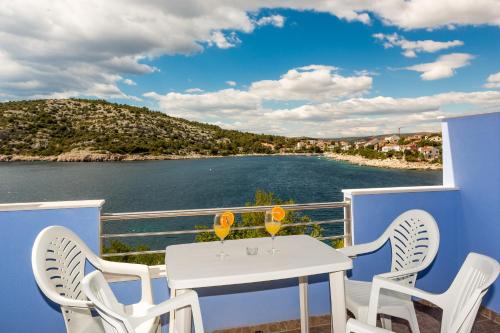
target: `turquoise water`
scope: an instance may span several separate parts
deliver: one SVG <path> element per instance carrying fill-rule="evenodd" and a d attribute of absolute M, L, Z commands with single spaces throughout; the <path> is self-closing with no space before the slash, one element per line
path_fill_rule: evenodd
<path fill-rule="evenodd" d="M 92 163 L 0 163 L 0 203 L 16 202 L 70 200 L 85 199 L 106 199 L 103 212 L 121 212 L 240 206 L 252 200 L 257 189 L 273 192 L 283 200 L 292 199 L 300 203 L 343 200 L 341 190 L 345 188 L 357 188 L 441 184 L 443 174 L 439 171 L 424 171 L 396 170 L 357 166 L 324 158 L 300 156 L 271 156 L 267 157 L 234 157 L 194 160 Z M 211 224 L 211 218 L 201 218 L 149 220 L 144 223 L 124 222 L 110 222 L 106 224 L 106 231 L 111 232 L 158 230 L 176 230 L 190 228 L 196 224 Z M 343 213 L 339 210 L 324 210 L 306 213 L 317 219 L 339 218 Z M 162 247 L 169 243 L 190 240 L 185 237 L 157 238 L 147 240 L 154 247 Z M 331 226 L 325 233 L 334 234 L 342 231 Z"/>

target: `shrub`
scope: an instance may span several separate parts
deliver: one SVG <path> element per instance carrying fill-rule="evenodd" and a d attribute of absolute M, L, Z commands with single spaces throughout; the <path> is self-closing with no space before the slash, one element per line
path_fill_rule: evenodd
<path fill-rule="evenodd" d="M 293 204 L 294 200 L 283 201 L 276 197 L 273 193 L 259 190 L 255 193 L 255 198 L 253 203 L 246 203 L 246 206 L 261 206 L 272 205 Z M 318 237 L 322 235 L 321 226 L 317 225 L 305 226 L 299 225 L 297 226 L 290 226 L 284 227 L 279 231 L 278 235 L 288 235 L 307 234 L 313 237 Z M 241 219 L 236 219 L 233 228 L 242 227 L 247 227 L 264 226 L 265 213 L 262 212 L 258 213 L 249 213 L 241 214 Z M 249 238 L 270 237 L 264 228 L 259 229 L 232 230 L 226 239 L 240 239 Z M 287 225 L 291 225 L 298 223 L 311 222 L 311 217 L 291 211 L 287 211 L 282 223 Z M 214 241 L 218 240 L 217 236 L 212 232 L 198 233 L 195 239 L 196 242 L 201 242 Z M 196 229 L 211 229 L 213 226 L 197 225 Z"/>
<path fill-rule="evenodd" d="M 287 211 L 282 223 L 289 226 L 280 230 L 278 235 L 291 235 L 306 234 L 316 238 L 322 235 L 321 225 L 315 225 L 306 226 L 302 225 L 292 225 L 312 221 L 309 216 L 300 214 L 297 212 Z M 151 265 L 155 265 L 164 264 L 164 254 L 142 254 L 140 255 L 114 256 L 106 257 L 107 260 L 119 262 L 136 263 Z M 294 204 L 293 200 L 284 201 L 276 197 L 273 193 L 257 190 L 255 194 L 254 202 L 245 204 L 248 206 L 279 205 L 288 204 Z M 151 247 L 144 245 L 132 246 L 117 240 L 111 240 L 109 246 L 103 248 L 103 253 L 107 254 L 133 252 L 145 251 L 149 251 Z M 233 228 L 240 227 L 264 226 L 265 213 L 246 213 L 241 215 L 240 219 L 235 221 Z M 263 229 L 235 230 L 233 229 L 226 239 L 239 239 L 250 238 L 267 237 L 270 235 Z M 195 242 L 202 242 L 215 241 L 219 240 L 214 233 L 214 231 L 198 233 L 195 238 Z M 331 245 L 336 248 L 343 248 L 343 239 L 332 240 Z M 197 225 L 196 229 L 212 229 L 212 226 L 201 225 Z"/>

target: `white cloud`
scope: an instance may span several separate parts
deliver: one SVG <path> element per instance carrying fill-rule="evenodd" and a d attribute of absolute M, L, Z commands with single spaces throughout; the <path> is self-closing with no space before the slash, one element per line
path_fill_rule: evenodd
<path fill-rule="evenodd" d="M 147 74 L 152 73 L 160 70 L 152 66 L 145 64 L 140 63 L 141 59 L 142 61 L 146 57 L 138 56 L 133 57 L 129 56 L 123 56 L 121 57 L 113 57 L 107 60 L 102 61 L 101 64 L 105 67 L 120 73 L 139 74 Z"/>
<path fill-rule="evenodd" d="M 338 102 L 309 105 L 303 105 L 295 108 L 260 111 L 259 122 L 265 124 L 269 123 L 280 124 L 283 130 L 279 132 L 266 131 L 264 132 L 301 136 L 313 136 L 327 137 L 369 135 L 388 133 L 394 133 L 398 127 L 403 127 L 407 131 L 426 131 L 439 129 L 439 121 L 437 117 L 496 111 L 500 111 L 500 92 L 491 91 L 483 92 L 451 92 L 413 98 L 396 98 L 384 96 L 379 96 L 371 98 L 354 98 Z M 258 129 L 259 124 L 248 123 L 240 125 L 240 129 L 249 130 L 253 125 Z M 454 109 L 460 106 L 459 110 Z"/>
<path fill-rule="evenodd" d="M 8 54 L 0 49 L 0 69 L 1 67 L 0 76 L 1 79 L 6 80 L 26 75 L 28 72 L 28 68 L 19 62 L 14 59 Z"/>
<path fill-rule="evenodd" d="M 398 127 L 403 127 L 407 132 L 438 130 L 439 126 L 438 117 L 442 117 L 495 111 L 499 111 L 500 92 L 489 91 L 485 92 L 473 92 L 469 93 L 453 92 L 414 98 L 396 98 L 380 96 L 369 99 L 353 99 L 333 105 L 318 105 L 316 109 L 310 109 L 314 116 L 309 116 L 294 109 L 286 110 L 291 113 L 285 115 L 281 114 L 278 118 L 272 113 L 268 115 L 273 121 L 284 122 L 290 127 L 294 126 L 304 135 L 314 136 L 314 133 L 323 132 L 325 137 L 363 135 L 371 135 L 385 133 L 394 133 Z"/>
<path fill-rule="evenodd" d="M 251 83 L 249 90 L 250 92 L 268 100 L 290 101 L 295 100 L 305 100 L 320 101 L 336 99 L 342 97 L 361 94 L 369 90 L 372 85 L 372 78 L 366 75 L 354 76 L 343 76 L 339 74 L 336 67 L 320 65 L 311 65 L 307 66 L 291 69 L 278 80 L 264 80 Z"/>
<path fill-rule="evenodd" d="M 416 57 L 416 53 L 424 52 L 431 53 L 446 49 L 457 46 L 460 46 L 464 44 L 463 42 L 459 40 L 447 41 L 445 42 L 429 40 L 422 40 L 412 41 L 408 40 L 401 36 L 396 33 L 390 34 L 377 33 L 372 36 L 383 43 L 384 48 L 391 48 L 397 46 L 401 48 L 405 57 Z"/>
<path fill-rule="evenodd" d="M 39 68 L 35 65 L 14 63 L 7 71 L 0 71 L 0 91 L 6 99 L 33 98 L 63 98 L 83 96 L 105 98 L 117 98 L 140 101 L 138 97 L 127 95 L 118 88 L 117 82 L 122 80 L 121 76 L 104 72 L 98 66 L 81 63 L 68 67 L 60 68 L 55 65 L 45 65 Z M 0 59 L 3 64 L 8 63 L 5 59 Z"/>
<path fill-rule="evenodd" d="M 269 100 L 286 101 L 302 100 L 315 101 L 336 100 L 341 97 L 358 95 L 370 89 L 372 81 L 370 77 L 365 75 L 359 76 L 345 77 L 337 74 L 337 68 L 331 66 L 317 65 L 311 65 L 290 70 L 278 80 L 265 80 L 252 83 L 248 90 L 240 90 L 232 88 L 220 90 L 215 92 L 203 92 L 197 89 L 189 89 L 184 93 L 172 92 L 162 95 L 152 92 L 144 94 L 144 96 L 154 99 L 159 103 L 161 109 L 169 114 L 194 120 L 205 121 L 217 122 L 223 122 L 233 118 L 238 118 L 247 111 L 251 111 L 249 116 L 255 116 L 255 111 L 263 110 L 262 103 Z M 227 81 L 228 85 L 235 86 L 237 82 Z"/>
<path fill-rule="evenodd" d="M 208 1 L 196 0 L 180 1 L 172 0 L 158 1 L 88 0 L 84 1 L 70 0 L 64 1 L 38 0 L 11 0 L 2 2 L 0 9 L 0 63 L 1 67 L 0 82 L 5 82 L 7 76 L 12 86 L 0 86 L 0 95 L 23 98 L 41 95 L 76 93 L 81 94 L 94 90 L 94 84 L 115 85 L 117 81 L 109 78 L 129 74 L 147 74 L 158 70 L 149 63 L 153 58 L 164 55 L 200 53 L 207 45 L 222 48 L 232 48 L 240 42 L 236 33 L 251 33 L 258 25 L 270 24 L 276 27 L 281 27 L 285 20 L 279 14 L 254 19 L 262 8 L 305 10 L 328 13 L 348 21 L 371 22 L 371 16 L 380 18 L 384 23 L 406 29 L 450 27 L 460 25 L 476 25 L 485 24 L 500 26 L 500 0 L 440 0 L 318 1 L 303 0 L 285 1 L 281 0 L 231 1 L 218 0 Z M 31 89 L 17 89 L 15 85 L 26 88 L 21 82 L 36 81 L 40 83 Z M 81 74 L 84 67 L 87 72 L 78 78 L 75 73 Z"/>
<path fill-rule="evenodd" d="M 364 70 L 355 70 L 353 73 L 357 76 L 376 76 L 381 74 L 377 72 L 375 72 L 377 71 L 362 69 Z"/>
<path fill-rule="evenodd" d="M 217 116 L 223 118 L 238 115 L 247 111 L 257 110 L 261 108 L 261 101 L 259 97 L 251 93 L 230 88 L 215 92 L 211 92 L 195 94 L 185 94 L 173 92 L 162 95 L 153 92 L 149 92 L 143 95 L 158 101 L 160 108 L 168 114 L 181 117 L 185 117 L 194 120 L 201 120 L 206 119 L 211 116 Z"/>
<path fill-rule="evenodd" d="M 404 69 L 420 72 L 422 80 L 434 80 L 446 78 L 450 77 L 454 75 L 456 69 L 466 66 L 470 64 L 470 60 L 474 58 L 474 56 L 470 54 L 464 53 L 454 53 L 446 55 L 440 56 L 435 62 L 419 64 L 407 67 Z"/>
<path fill-rule="evenodd" d="M 125 79 L 124 78 L 123 83 L 130 86 L 136 86 L 137 84 L 136 82 L 130 79 Z"/>
<path fill-rule="evenodd" d="M 312 119 L 323 120 L 344 119 L 363 116 L 377 117 L 390 115 L 393 116 L 404 116 L 408 114 L 416 114 L 424 112 L 435 112 L 442 111 L 442 107 L 448 105 L 466 104 L 480 106 L 496 106 L 500 101 L 500 92 L 492 91 L 485 91 L 483 92 L 450 92 L 433 95 L 410 98 L 396 98 L 383 96 L 379 96 L 370 98 L 354 98 L 332 103 L 325 103 L 310 105 L 304 105 L 296 108 L 288 109 L 281 109 L 269 113 L 269 117 L 291 120 L 305 120 Z"/>
<path fill-rule="evenodd" d="M 477 0 L 473 1 L 465 0 L 388 0 L 366 1 L 361 0 L 355 1 L 350 0 L 332 1 L 312 1 L 308 0 L 296 1 L 287 1 L 276 0 L 263 2 L 265 7 L 270 8 L 277 7 L 326 12 L 348 21 L 359 21 L 366 24 L 371 22 L 370 15 L 380 18 L 385 24 L 399 27 L 405 29 L 418 29 L 422 28 L 433 29 L 441 27 L 452 27 L 462 25 L 477 25 L 486 24 L 500 26 L 500 2 L 496 0 Z"/>
<path fill-rule="evenodd" d="M 116 77 L 128 74 L 145 75 L 159 70 L 147 62 L 160 55 L 189 54 L 200 52 L 206 44 L 224 48 L 232 47 L 238 40 L 235 31 L 250 33 L 256 26 L 243 6 L 220 3 L 213 5 L 200 1 L 193 1 L 185 5 L 177 1 L 147 2 L 108 0 L 103 2 L 98 0 L 53 2 L 48 0 L 11 0 L 0 5 L 0 67 L 0 93 L 8 98 L 32 98 L 36 96 L 86 96 L 90 93 L 107 91 L 113 94 L 96 96 L 107 98 L 126 95 L 118 90 Z M 40 82 L 36 86 L 32 84 L 30 89 L 23 82 Z"/>
<path fill-rule="evenodd" d="M 487 79 L 487 83 L 484 84 L 484 87 L 487 88 L 491 88 L 495 89 L 496 88 L 500 88 L 500 72 L 497 72 L 497 73 L 489 75 Z"/>
<path fill-rule="evenodd" d="M 16 89 L 23 90 L 30 90 L 35 89 L 41 86 L 43 84 L 42 83 L 36 80 L 28 80 L 28 81 L 8 82 L 0 83 L 0 87 Z"/>
<path fill-rule="evenodd" d="M 204 91 L 205 90 L 203 90 L 199 88 L 188 88 L 190 89 L 186 89 L 185 92 L 188 93 L 200 93 Z"/>
<path fill-rule="evenodd" d="M 369 135 L 392 132 L 398 127 L 404 127 L 408 131 L 421 131 L 438 129 L 438 116 L 459 115 L 468 112 L 488 112 L 500 110 L 500 91 L 458 92 L 449 92 L 427 96 L 407 98 L 398 98 L 387 96 L 379 96 L 367 98 L 357 97 L 351 93 L 339 98 L 336 87 L 331 88 L 335 93 L 324 91 L 325 84 L 312 85 L 317 91 L 299 89 L 300 84 L 283 82 L 284 77 L 291 73 L 290 77 L 302 82 L 301 72 L 325 71 L 330 75 L 338 69 L 332 66 L 312 65 L 289 71 L 278 80 L 257 81 L 252 84 L 248 90 L 228 89 L 203 93 L 183 93 L 171 92 L 163 95 L 152 92 L 143 95 L 158 102 L 160 110 L 172 115 L 194 120 L 213 123 L 223 127 L 254 132 L 299 136 L 320 136 L 327 137 L 361 135 Z M 294 101 L 291 107 L 284 107 L 283 103 L 278 107 L 268 107 L 265 102 L 275 100 Z M 254 87 L 257 82 L 272 82 L 266 85 L 269 89 L 266 94 Z M 284 98 L 286 94 L 294 97 Z"/>
<path fill-rule="evenodd" d="M 256 25 L 261 26 L 268 25 L 272 25 L 276 27 L 282 28 L 283 27 L 285 22 L 285 18 L 281 15 L 273 15 L 269 16 L 263 17 L 255 21 Z"/>
<path fill-rule="evenodd" d="M 474 25 L 487 24 L 500 26 L 500 3 L 495 0 L 477 0 L 473 1 L 463 0 L 444 0 L 440 1 L 428 0 L 417 0 L 407 1 L 405 0 L 393 1 L 388 0 L 378 4 L 380 6 L 387 6 L 385 10 L 380 10 L 380 14 L 389 22 L 394 25 L 409 29 L 447 27 L 461 25 Z M 391 2 L 396 4 L 392 8 L 388 8 Z"/>
<path fill-rule="evenodd" d="M 233 87 L 237 85 L 238 84 L 234 81 L 226 81 L 226 84 Z"/>
<path fill-rule="evenodd" d="M 226 49 L 234 47 L 239 43 L 241 42 L 237 36 L 236 33 L 232 32 L 228 35 L 224 35 L 221 31 L 214 31 L 211 35 L 207 42 L 209 46 L 215 45 L 219 48 L 224 49 Z"/>

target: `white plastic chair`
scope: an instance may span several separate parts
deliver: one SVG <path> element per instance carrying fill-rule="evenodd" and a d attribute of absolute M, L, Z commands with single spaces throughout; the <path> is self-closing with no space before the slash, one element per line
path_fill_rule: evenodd
<path fill-rule="evenodd" d="M 499 263 L 495 259 L 475 253 L 470 253 L 466 259 L 448 290 L 441 294 L 435 294 L 426 292 L 409 285 L 402 285 L 394 281 L 381 276 L 374 277 L 370 301 L 367 324 L 376 325 L 377 305 L 381 298 L 381 290 L 386 290 L 420 298 L 428 301 L 442 308 L 443 312 L 441 326 L 441 333 L 467 333 L 471 331 L 475 319 L 482 300 L 489 288 L 495 281 L 499 275 L 500 269 Z"/>
<path fill-rule="evenodd" d="M 139 312 L 153 304 L 153 300 L 149 270 L 148 266 L 144 265 L 112 262 L 103 260 L 93 253 L 83 241 L 69 229 L 61 226 L 53 226 L 43 229 L 37 236 L 32 249 L 32 268 L 37 283 L 42 292 L 51 300 L 60 305 L 66 328 L 68 333 L 94 333 L 105 332 L 101 320 L 98 316 L 92 316 L 91 310 L 94 306 L 86 297 L 82 290 L 81 282 L 84 277 L 86 263 L 87 261 L 97 269 L 103 272 L 140 277 L 141 281 L 142 297 L 139 303 L 127 306 L 127 312 L 132 313 Z M 153 318 L 148 324 L 152 330 L 160 326 L 158 319 Z"/>
<path fill-rule="evenodd" d="M 376 327 L 351 318 L 352 319 L 349 319 L 346 325 L 346 333 L 393 333 L 395 332 L 391 331 L 381 328 Z"/>
<path fill-rule="evenodd" d="M 373 252 L 379 249 L 389 240 L 391 247 L 392 255 L 391 272 L 378 275 L 379 276 L 392 279 L 405 286 L 414 286 L 416 281 L 417 273 L 427 268 L 433 261 L 437 253 L 439 245 L 439 229 L 433 217 L 428 213 L 422 210 L 409 210 L 397 217 L 379 238 L 372 242 L 339 249 L 348 256 L 352 257 Z M 378 312 L 383 315 L 381 319 L 384 328 L 391 330 L 391 320 L 389 316 L 402 318 L 408 321 L 413 333 L 419 333 L 418 323 L 413 303 L 409 296 L 384 291 L 380 298 Z M 346 307 L 359 321 L 367 322 L 368 309 L 372 284 L 371 282 L 351 280 L 346 280 Z"/>
<path fill-rule="evenodd" d="M 84 294 L 93 302 L 97 311 L 103 320 L 103 323 L 106 333 L 143 333 L 150 332 L 144 326 L 151 320 L 161 315 L 186 307 L 191 307 L 193 318 L 195 333 L 204 333 L 200 308 L 196 292 L 190 290 L 178 296 L 165 301 L 157 305 L 151 306 L 136 314 L 131 315 L 125 311 L 123 304 L 119 303 L 113 293 L 101 272 L 96 271 L 86 275 L 82 282 Z"/>

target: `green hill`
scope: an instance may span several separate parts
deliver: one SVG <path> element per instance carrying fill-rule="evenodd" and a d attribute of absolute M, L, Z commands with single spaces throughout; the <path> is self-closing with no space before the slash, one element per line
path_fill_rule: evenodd
<path fill-rule="evenodd" d="M 115 104 L 100 100 L 68 99 L 56 99 L 52 100 L 32 100 L 0 103 L 0 155 L 6 156 L 29 157 L 38 157 L 59 156 L 66 153 L 84 151 L 99 154 L 146 156 L 181 156 L 204 155 L 265 154 L 278 153 L 280 149 L 294 146 L 298 140 L 277 136 L 255 134 L 223 129 L 217 126 L 200 123 L 172 117 L 149 109 L 120 104 Z"/>

